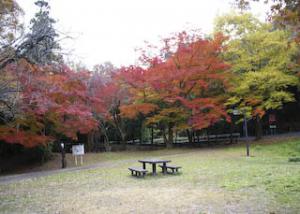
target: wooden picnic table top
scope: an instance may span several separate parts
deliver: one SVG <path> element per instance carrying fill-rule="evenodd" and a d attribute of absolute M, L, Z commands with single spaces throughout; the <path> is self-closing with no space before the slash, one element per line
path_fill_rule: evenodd
<path fill-rule="evenodd" d="M 171 160 L 167 160 L 155 159 L 141 159 L 143 160 L 138 160 L 139 162 L 144 163 L 158 164 L 159 163 L 166 163 L 171 162 Z"/>

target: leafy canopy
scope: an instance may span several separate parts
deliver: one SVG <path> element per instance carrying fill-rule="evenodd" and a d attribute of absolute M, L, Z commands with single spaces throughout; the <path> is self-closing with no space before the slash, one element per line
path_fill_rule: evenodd
<path fill-rule="evenodd" d="M 232 96 L 228 101 L 228 105 L 239 108 L 247 112 L 248 115 L 258 115 L 262 116 L 268 109 L 277 109 L 282 107 L 283 103 L 294 101 L 293 95 L 287 88 L 298 85 L 298 79 L 295 71 L 293 71 L 294 66 L 293 57 L 297 52 L 297 47 L 295 43 L 289 41 L 290 32 L 272 28 L 271 24 L 262 23 L 250 14 L 241 14 L 231 13 L 233 14 L 222 16 L 217 18 L 215 31 L 224 31 L 224 33 L 230 32 L 230 39 L 228 43 L 228 47 L 224 55 L 224 59 L 232 65 L 232 71 L 234 72 L 236 85 L 231 92 Z"/>

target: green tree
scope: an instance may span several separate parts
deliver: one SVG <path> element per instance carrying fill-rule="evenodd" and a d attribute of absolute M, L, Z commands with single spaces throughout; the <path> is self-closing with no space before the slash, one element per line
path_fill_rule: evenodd
<path fill-rule="evenodd" d="M 15 45 L 18 41 L 18 39 L 22 32 L 22 25 L 19 20 L 19 18 L 23 13 L 22 9 L 19 7 L 18 3 L 14 0 L 0 0 L 0 123 L 4 123 L 10 120 L 14 116 L 16 109 L 16 101 L 18 86 L 15 76 L 5 68 L 15 57 Z"/>
<path fill-rule="evenodd" d="M 58 36 L 59 36 L 57 32 L 54 27 L 54 24 L 57 22 L 49 16 L 50 10 L 50 6 L 46 0 L 39 0 L 34 3 L 39 7 L 39 11 L 35 15 L 35 16 L 31 21 L 31 32 L 27 36 L 26 40 L 19 49 L 23 52 L 24 57 L 28 59 L 32 63 L 43 65 L 50 64 L 56 64 L 62 62 L 62 55 L 60 54 L 61 48 L 57 40 Z"/>
<path fill-rule="evenodd" d="M 18 3 L 14 0 L 0 0 L 0 71 L 3 72 L 2 68 L 4 68 L 11 60 L 15 55 L 15 50 L 14 46 L 17 41 L 19 34 L 21 34 L 23 27 L 23 25 L 19 22 L 19 18 L 23 13 L 22 9 L 19 7 Z"/>
<path fill-rule="evenodd" d="M 274 25 L 278 28 L 290 30 L 292 33 L 290 38 L 294 38 L 298 43 L 300 40 L 300 31 L 299 27 L 300 23 L 300 1 L 292 0 L 264 0 L 264 3 L 270 5 L 270 9 L 271 13 L 268 14 Z M 258 2 L 261 0 L 235 0 L 236 6 L 243 11 L 249 9 L 251 5 L 249 4 L 252 2 Z"/>
<path fill-rule="evenodd" d="M 24 13 L 20 7 L 19 7 L 18 3 L 14 0 L 0 0 L 0 50 L 8 46 L 13 42 L 16 37 L 15 35 L 17 31 L 22 29 L 22 24 L 20 24 L 19 20 L 19 16 Z"/>
<path fill-rule="evenodd" d="M 250 14 L 234 14 L 217 17 L 215 31 L 221 31 L 231 38 L 228 43 L 228 48 L 223 57 L 232 65 L 232 70 L 235 75 L 235 86 L 231 91 L 232 95 L 227 104 L 232 107 L 236 107 L 245 112 L 248 117 L 255 119 L 257 123 L 256 130 L 256 134 L 257 138 L 261 138 L 262 133 L 260 120 L 266 111 L 273 109 L 280 109 L 284 103 L 294 101 L 294 94 L 287 89 L 298 84 L 298 79 L 293 69 L 293 57 L 297 52 L 297 47 L 295 43 L 289 41 L 290 32 L 276 29 L 274 30 L 270 24 L 260 22 Z"/>

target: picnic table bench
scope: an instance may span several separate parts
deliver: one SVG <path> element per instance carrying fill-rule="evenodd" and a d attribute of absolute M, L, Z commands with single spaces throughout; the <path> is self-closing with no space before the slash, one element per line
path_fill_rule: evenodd
<path fill-rule="evenodd" d="M 166 160 L 154 159 L 142 159 L 144 160 L 139 160 L 137 161 L 143 164 L 143 169 L 146 169 L 146 164 L 151 164 L 152 166 L 152 175 L 154 175 L 155 177 L 156 173 L 156 164 L 159 164 L 166 165 L 166 163 L 171 162 L 170 160 Z M 164 171 L 163 172 L 164 174 Z"/>
<path fill-rule="evenodd" d="M 178 173 L 178 170 L 183 167 L 180 166 L 170 165 L 163 166 L 165 165 L 160 165 L 158 166 L 162 168 L 162 172 L 170 173 L 173 174 Z M 172 172 L 168 171 L 168 169 L 172 170 Z"/>
<path fill-rule="evenodd" d="M 172 165 L 168 165 L 166 164 L 172 161 L 170 160 L 152 159 L 153 158 L 149 159 L 138 160 L 138 162 L 142 163 L 142 167 L 131 167 L 127 168 L 131 171 L 131 175 L 134 176 L 140 177 L 144 177 L 148 171 L 146 169 L 146 164 L 148 164 L 152 165 L 152 175 L 155 176 L 156 174 L 156 164 L 160 164 L 159 166 L 161 167 L 163 175 L 164 174 L 168 174 L 166 173 L 173 174 L 178 173 L 178 170 L 183 167 L 179 166 Z M 169 168 L 169 172 L 168 170 Z"/>
<path fill-rule="evenodd" d="M 145 169 L 137 167 L 129 167 L 131 168 L 127 168 L 131 171 L 131 175 L 133 176 L 140 177 L 144 177 L 145 175 L 148 171 Z"/>

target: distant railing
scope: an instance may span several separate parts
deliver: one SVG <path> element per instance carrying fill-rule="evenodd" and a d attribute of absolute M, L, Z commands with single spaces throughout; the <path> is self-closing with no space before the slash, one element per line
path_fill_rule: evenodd
<path fill-rule="evenodd" d="M 233 133 L 231 134 L 219 134 L 209 135 L 195 136 L 193 140 L 194 143 L 201 143 L 220 142 L 237 142 L 240 137 L 240 133 Z M 127 141 L 127 144 L 131 145 L 133 144 L 144 145 L 164 145 L 164 139 L 162 138 L 156 138 L 154 139 L 153 140 L 153 144 L 150 142 L 152 141 L 145 141 L 142 143 L 140 143 L 138 139 Z M 174 138 L 174 144 L 180 144 L 189 143 L 188 137 L 180 137 L 178 136 Z M 110 141 L 111 144 L 118 144 L 121 142 L 115 141 Z"/>

